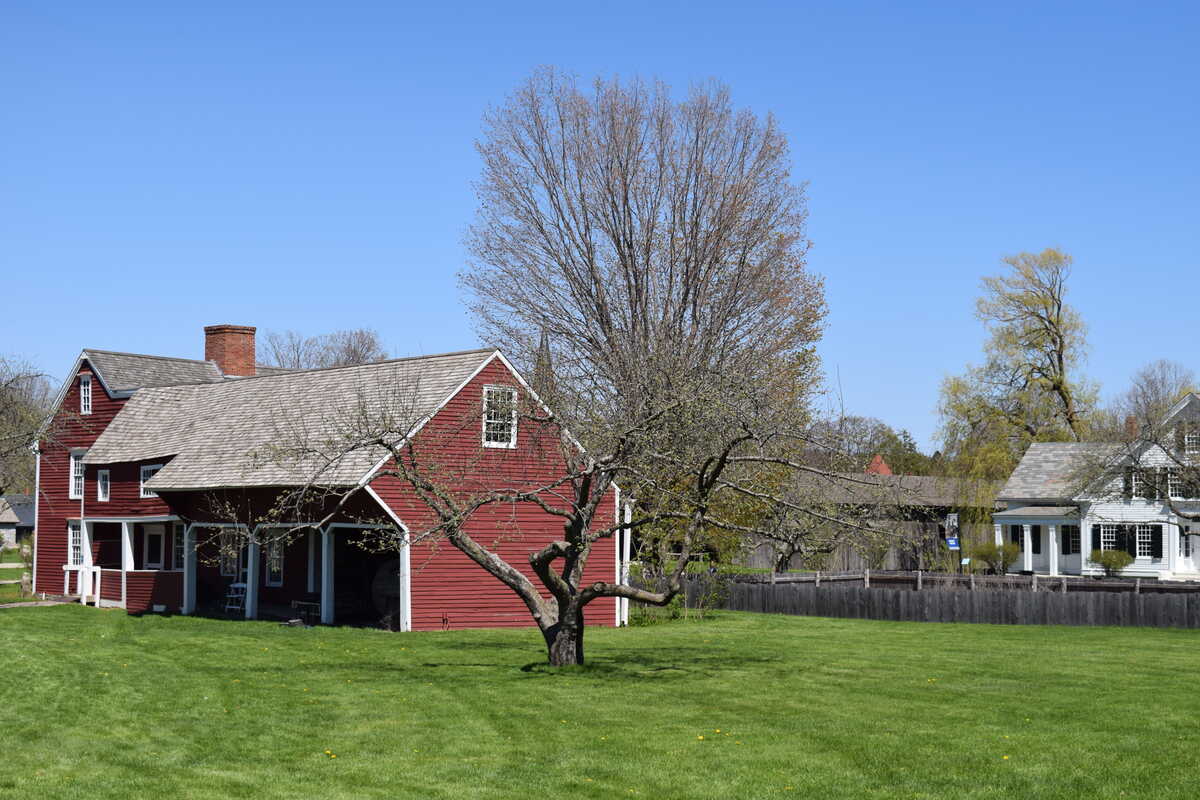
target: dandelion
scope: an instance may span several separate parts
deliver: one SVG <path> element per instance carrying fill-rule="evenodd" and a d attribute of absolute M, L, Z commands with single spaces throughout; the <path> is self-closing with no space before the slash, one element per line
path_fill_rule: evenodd
<path fill-rule="evenodd" d="M 1009 760 L 1009 755 L 1003 755 L 1002 758 L 1002 760 Z"/>
<path fill-rule="evenodd" d="M 703 740 L 706 738 L 702 735 L 698 735 L 697 738 L 699 740 Z"/>

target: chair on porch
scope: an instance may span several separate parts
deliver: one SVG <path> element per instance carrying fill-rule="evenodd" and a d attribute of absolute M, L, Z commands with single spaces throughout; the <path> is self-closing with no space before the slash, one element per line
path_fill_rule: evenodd
<path fill-rule="evenodd" d="M 226 614 L 235 613 L 244 613 L 245 609 L 246 589 L 246 584 L 243 582 L 234 582 L 229 585 L 225 598 L 224 609 Z"/>

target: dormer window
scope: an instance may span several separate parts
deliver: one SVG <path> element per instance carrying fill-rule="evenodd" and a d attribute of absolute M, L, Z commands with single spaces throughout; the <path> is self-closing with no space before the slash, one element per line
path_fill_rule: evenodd
<path fill-rule="evenodd" d="M 517 393 L 515 388 L 504 386 L 484 386 L 483 447 L 504 448 L 515 448 L 517 428 Z"/>
<path fill-rule="evenodd" d="M 80 375 L 79 381 L 80 411 L 80 415 L 90 415 L 92 412 L 92 382 L 91 375 Z"/>
<path fill-rule="evenodd" d="M 149 480 L 162 468 L 162 464 L 144 465 L 140 468 L 140 498 L 155 498 L 158 496 L 153 490 L 147 489 L 145 484 Z"/>

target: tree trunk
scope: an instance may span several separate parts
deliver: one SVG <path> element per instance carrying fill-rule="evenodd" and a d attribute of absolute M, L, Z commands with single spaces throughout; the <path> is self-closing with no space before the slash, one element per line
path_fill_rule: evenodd
<path fill-rule="evenodd" d="M 564 615 L 565 619 L 543 631 L 548 649 L 548 659 L 551 666 L 583 665 L 584 661 L 583 639 L 584 629 L 581 609 L 578 613 Z"/>

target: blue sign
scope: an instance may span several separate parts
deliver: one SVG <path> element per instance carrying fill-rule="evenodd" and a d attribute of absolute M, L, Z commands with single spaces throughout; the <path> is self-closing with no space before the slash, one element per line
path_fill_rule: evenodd
<path fill-rule="evenodd" d="M 947 537 L 946 540 L 947 545 L 950 550 L 960 550 L 959 537 Z"/>

